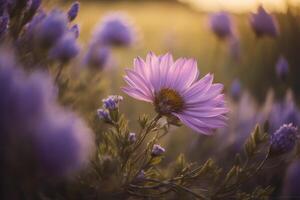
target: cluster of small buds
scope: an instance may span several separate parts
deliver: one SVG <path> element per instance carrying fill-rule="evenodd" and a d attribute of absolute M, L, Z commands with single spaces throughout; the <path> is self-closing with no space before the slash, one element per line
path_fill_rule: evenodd
<path fill-rule="evenodd" d="M 130 134 L 129 132 L 128 139 L 128 140 L 131 144 L 136 142 L 137 138 L 136 137 L 136 133 L 131 132 Z"/>
<path fill-rule="evenodd" d="M 271 143 L 270 152 L 271 155 L 278 155 L 282 154 L 287 153 L 293 150 L 295 146 L 297 138 L 298 138 L 298 129 L 291 124 L 284 124 L 274 133 L 272 134 L 270 142 Z"/>
<path fill-rule="evenodd" d="M 100 119 L 104 120 L 105 122 L 109 122 L 116 121 L 118 117 L 117 117 L 118 115 L 119 101 L 120 103 L 123 99 L 123 97 L 118 95 L 112 95 L 110 96 L 109 96 L 105 99 L 102 100 L 103 103 L 102 108 L 97 110 L 97 113 Z"/>
<path fill-rule="evenodd" d="M 102 100 L 103 102 L 103 106 L 105 109 L 112 110 L 118 109 L 119 105 L 119 101 L 120 103 L 123 99 L 123 97 L 121 96 L 116 95 L 112 95 L 107 98 Z"/>
<path fill-rule="evenodd" d="M 97 112 L 98 115 L 100 119 L 101 119 L 107 122 L 111 121 L 111 119 L 108 111 L 104 109 L 98 109 Z"/>
<path fill-rule="evenodd" d="M 154 156 L 161 156 L 165 151 L 165 149 L 159 145 L 158 144 L 154 144 L 152 150 L 151 155 Z"/>

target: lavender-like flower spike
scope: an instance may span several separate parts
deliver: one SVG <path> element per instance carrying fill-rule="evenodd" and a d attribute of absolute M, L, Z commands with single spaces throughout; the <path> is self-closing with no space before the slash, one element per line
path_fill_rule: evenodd
<path fill-rule="evenodd" d="M 218 37 L 221 39 L 227 38 L 233 34 L 232 21 L 229 14 L 228 13 L 223 11 L 224 12 L 220 12 L 212 14 L 210 18 L 210 27 L 211 29 L 216 35 Z"/>
<path fill-rule="evenodd" d="M 56 10 L 55 10 L 50 13 L 39 23 L 37 25 L 34 32 L 35 38 L 35 42 L 41 47 L 45 48 L 49 48 L 53 46 L 64 34 L 67 29 L 67 19 L 65 14 L 60 11 Z"/>
<path fill-rule="evenodd" d="M 69 33 L 67 34 L 66 34 L 56 43 L 54 47 L 50 50 L 49 55 L 50 58 L 53 59 L 59 60 L 60 62 L 65 63 L 69 62 L 72 58 L 76 57 L 79 52 L 79 46 L 76 41 L 76 39 L 73 33 Z"/>
<path fill-rule="evenodd" d="M 88 50 L 85 56 L 85 58 L 84 60 L 86 65 L 87 65 L 93 69 L 96 69 L 101 70 L 105 69 L 109 66 L 111 59 L 111 49 L 108 47 L 103 47 L 99 45 L 91 45 Z"/>
<path fill-rule="evenodd" d="M 258 9 L 258 12 L 255 14 L 254 12 L 251 16 L 250 21 L 251 26 L 257 37 L 267 36 L 274 37 L 278 36 L 279 35 L 279 31 L 278 24 L 275 18 L 276 17 L 274 17 L 268 13 L 266 11 L 261 5 Z"/>
<path fill-rule="evenodd" d="M 79 11 L 80 5 L 78 1 L 77 1 L 73 3 L 70 8 L 67 14 L 68 16 L 69 21 L 73 21 L 77 16 Z"/>
<path fill-rule="evenodd" d="M 131 144 L 132 143 L 136 142 L 137 138 L 136 139 L 136 134 L 132 132 L 131 133 L 130 132 L 128 136 L 128 140 Z"/>
<path fill-rule="evenodd" d="M 127 69 L 124 79 L 128 85 L 122 89 L 124 92 L 136 99 L 152 103 L 159 115 L 169 117 L 176 117 L 186 125 L 200 133 L 209 134 L 215 129 L 220 128 L 225 126 L 227 117 L 225 116 L 228 111 L 225 105 L 224 96 L 222 93 L 223 88 L 223 84 L 213 84 L 213 76 L 208 74 L 198 81 L 199 73 L 197 63 L 194 59 L 181 58 L 173 62 L 173 58 L 171 54 L 167 54 L 162 56 L 157 56 L 152 53 L 149 53 L 145 61 L 139 57 L 134 60 L 134 65 L 133 69 Z"/>
<path fill-rule="evenodd" d="M 165 149 L 159 145 L 158 144 L 154 144 L 152 150 L 151 155 L 154 156 L 161 156 L 165 151 Z"/>
<path fill-rule="evenodd" d="M 285 124 L 279 128 L 276 132 L 271 135 L 271 137 L 270 144 L 271 142 L 270 153 L 272 155 L 278 155 L 282 154 L 287 153 L 294 149 L 296 142 L 296 141 L 298 138 L 298 129 L 291 124 Z"/>
<path fill-rule="evenodd" d="M 97 28 L 93 37 L 94 37 L 94 43 L 102 45 L 117 46 L 129 46 L 134 42 L 135 38 L 135 31 L 133 26 L 127 16 L 122 14 L 110 14 L 106 16 L 103 19 L 102 23 Z"/>
<path fill-rule="evenodd" d="M 112 110 L 118 109 L 119 105 L 119 101 L 120 103 L 123 99 L 123 97 L 121 96 L 116 95 L 112 95 L 107 98 L 102 100 L 103 104 L 103 106 L 105 109 Z"/>
<path fill-rule="evenodd" d="M 279 79 L 280 78 L 282 80 L 284 80 L 288 74 L 289 70 L 289 64 L 287 60 L 282 56 L 281 55 L 277 62 L 275 67 L 276 69 L 276 73 Z"/>

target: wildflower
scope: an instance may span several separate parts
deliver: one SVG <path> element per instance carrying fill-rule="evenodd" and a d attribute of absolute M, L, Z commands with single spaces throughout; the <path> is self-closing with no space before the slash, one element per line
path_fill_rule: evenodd
<path fill-rule="evenodd" d="M 208 134 L 214 129 L 225 126 L 225 115 L 228 111 L 226 107 L 225 107 L 224 96 L 221 92 L 223 88 L 223 84 L 212 84 L 213 76 L 209 74 L 199 80 L 198 79 L 199 73 L 195 59 L 189 59 L 181 58 L 176 61 L 173 61 L 172 55 L 168 54 L 158 57 L 152 53 L 149 53 L 145 61 L 138 57 L 138 58 L 134 60 L 134 66 L 133 70 L 127 69 L 124 79 L 128 85 L 122 89 L 124 92 L 136 99 L 148 102 L 153 103 L 157 112 L 163 116 L 175 116 L 185 124 L 196 131 L 204 134 Z"/>
<path fill-rule="evenodd" d="M 271 144 L 270 151 L 271 155 L 277 154 L 282 154 L 287 153 L 293 150 L 295 146 L 298 135 L 298 129 L 291 124 L 284 124 L 274 133 L 271 136 L 270 142 Z"/>
<path fill-rule="evenodd" d="M 107 98 L 102 100 L 103 104 L 103 106 L 105 109 L 112 110 L 118 109 L 119 105 L 119 101 L 120 103 L 123 99 L 123 97 L 121 96 L 116 95 L 112 95 Z"/>
<path fill-rule="evenodd" d="M 274 17 L 265 11 L 265 9 L 261 6 L 260 6 L 256 14 L 254 12 L 251 16 L 250 21 L 251 26 L 257 37 L 267 36 L 274 37 L 278 36 L 279 35 L 279 31 L 278 24 L 275 18 L 276 17 Z"/>
<path fill-rule="evenodd" d="M 41 47 L 48 48 L 52 47 L 64 34 L 67 28 L 67 19 L 65 14 L 57 10 L 55 10 L 50 13 L 44 18 L 41 21 L 35 28 L 34 35 L 35 33 L 35 40 L 37 44 Z"/>
<path fill-rule="evenodd" d="M 237 79 L 235 79 L 232 83 L 231 85 L 230 92 L 232 98 L 237 101 L 240 98 L 241 94 L 241 84 L 239 80 Z"/>
<path fill-rule="evenodd" d="M 151 155 L 154 156 L 161 156 L 165 151 L 165 149 L 159 145 L 158 144 L 154 144 L 152 150 Z"/>
<path fill-rule="evenodd" d="M 68 33 L 69 34 L 65 34 L 55 45 L 50 51 L 49 54 L 50 58 L 58 60 L 63 63 L 65 63 L 69 61 L 71 59 L 75 57 L 76 57 L 79 52 L 79 47 L 76 41 L 74 34 Z"/>
<path fill-rule="evenodd" d="M 78 3 L 77 1 L 73 3 L 70 8 L 67 14 L 68 16 L 69 21 L 73 21 L 77 16 L 78 14 L 80 5 L 79 2 Z"/>
<path fill-rule="evenodd" d="M 133 143 L 137 140 L 136 135 L 135 133 L 129 133 L 128 139 L 130 143 Z"/>
<path fill-rule="evenodd" d="M 300 185 L 300 161 L 299 159 L 295 161 L 288 167 L 285 177 L 284 184 L 281 198 L 284 199 L 291 199 L 294 197 L 296 198 L 300 196 L 299 183 Z"/>
<path fill-rule="evenodd" d="M 130 46 L 134 41 L 135 33 L 134 28 L 130 21 L 126 15 L 118 14 L 110 14 L 106 16 L 105 16 L 102 22 L 95 33 L 94 38 L 95 42 L 102 45 L 119 46 Z"/>
<path fill-rule="evenodd" d="M 100 119 L 101 119 L 108 122 L 112 120 L 111 119 L 108 111 L 104 109 L 98 109 L 97 112 L 98 115 Z"/>
<path fill-rule="evenodd" d="M 100 70 L 104 69 L 109 66 L 109 64 L 111 57 L 111 52 L 110 48 L 106 47 L 97 46 L 95 45 L 96 46 L 91 46 L 88 50 L 88 51 L 85 57 L 85 63 L 89 66 L 94 69 L 100 69 Z"/>
<path fill-rule="evenodd" d="M 276 73 L 278 77 L 282 80 L 284 80 L 286 77 L 289 71 L 289 64 L 287 60 L 286 60 L 282 55 L 278 60 L 275 67 L 276 69 Z"/>
<path fill-rule="evenodd" d="M 232 21 L 228 13 L 223 11 L 221 12 L 215 13 L 211 15 L 210 20 L 210 27 L 211 29 L 216 35 L 218 37 L 221 39 L 227 38 L 233 34 L 232 25 Z"/>

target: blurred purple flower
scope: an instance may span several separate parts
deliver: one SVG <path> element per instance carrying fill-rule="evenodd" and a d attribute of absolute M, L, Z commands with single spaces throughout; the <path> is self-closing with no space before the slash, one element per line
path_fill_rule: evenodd
<path fill-rule="evenodd" d="M 232 83 L 231 85 L 230 92 L 232 98 L 236 101 L 238 101 L 241 95 L 242 91 L 242 87 L 240 81 L 237 79 L 235 79 Z"/>
<path fill-rule="evenodd" d="M 118 109 L 119 105 L 119 104 L 123 99 L 123 97 L 121 96 L 116 95 L 112 95 L 110 96 L 109 96 L 105 99 L 102 100 L 103 104 L 103 106 L 105 109 L 112 110 Z"/>
<path fill-rule="evenodd" d="M 281 55 L 277 62 L 275 67 L 277 76 L 282 80 L 285 80 L 286 76 L 287 77 L 289 70 L 289 64 L 287 60 L 282 56 Z"/>
<path fill-rule="evenodd" d="M 218 38 L 223 39 L 232 36 L 233 32 L 232 21 L 230 17 L 229 13 L 223 11 L 221 12 L 215 13 L 210 16 L 210 26 L 211 30 L 215 33 Z"/>
<path fill-rule="evenodd" d="M 274 102 L 270 102 L 270 106 L 271 108 L 268 114 L 267 115 L 267 119 L 269 120 L 269 124 L 270 132 L 274 132 L 283 124 L 288 124 L 292 123 L 293 125 L 298 126 L 300 125 L 300 114 L 299 110 L 296 105 L 291 94 L 287 93 L 286 98 L 284 101 Z"/>
<path fill-rule="evenodd" d="M 274 37 L 278 36 L 279 35 L 279 31 L 278 24 L 275 18 L 276 17 L 274 17 L 268 13 L 266 11 L 262 6 L 260 6 L 256 14 L 254 13 L 251 14 L 250 22 L 251 26 L 257 37 L 267 36 Z"/>
<path fill-rule="evenodd" d="M 21 158 L 25 157 L 26 159 L 31 160 L 30 166 L 37 164 L 34 173 L 45 176 L 54 175 L 67 175 L 80 169 L 88 160 L 93 148 L 93 138 L 91 132 L 80 118 L 65 110 L 57 104 L 57 89 L 51 80 L 46 74 L 37 72 L 27 75 L 22 71 L 18 69 L 14 62 L 14 58 L 7 50 L 1 53 L 0 60 L 0 92 L 3 96 L 0 99 L 0 111 L 2 114 L 0 117 L 0 131 L 1 151 L 14 152 L 14 157 L 9 156 L 11 160 L 17 161 Z M 22 169 L 27 167 L 27 163 L 22 163 L 16 162 L 14 167 Z M 17 148 L 11 144 L 18 144 Z"/>
<path fill-rule="evenodd" d="M 299 184 L 300 186 L 300 161 L 299 159 L 292 162 L 292 163 L 288 168 L 286 173 L 283 187 L 282 194 L 280 197 L 280 198 L 285 199 L 297 199 L 300 195 Z"/>
<path fill-rule="evenodd" d="M 109 47 L 102 47 L 98 45 L 90 46 L 85 56 L 85 64 L 89 66 L 94 69 L 98 69 L 101 70 L 106 68 L 109 66 L 111 59 L 111 51 Z"/>
<path fill-rule="evenodd" d="M 70 33 L 71 31 L 74 35 L 76 39 L 78 38 L 80 33 L 80 29 L 78 25 L 77 24 L 73 25 L 70 29 Z"/>
<path fill-rule="evenodd" d="M 103 120 L 107 122 L 110 122 L 111 120 L 109 112 L 105 109 L 98 109 L 97 112 L 98 117 Z"/>
<path fill-rule="evenodd" d="M 154 156 L 160 156 L 165 153 L 165 149 L 159 145 L 158 144 L 154 144 L 152 150 L 151 155 Z"/>
<path fill-rule="evenodd" d="M 224 97 L 221 93 L 223 89 L 223 84 L 213 84 L 213 76 L 208 74 L 198 81 L 199 73 L 195 59 L 189 59 L 181 58 L 173 62 L 173 58 L 171 54 L 167 54 L 162 56 L 157 56 L 152 53 L 149 53 L 145 61 L 139 57 L 134 60 L 134 65 L 133 70 L 127 69 L 124 79 L 128 86 L 123 88 L 123 91 L 132 97 L 144 101 L 149 102 L 154 104 L 156 110 L 160 115 L 177 117 L 186 125 L 200 133 L 206 134 L 210 134 L 212 130 L 225 126 L 226 117 L 225 115 L 228 111 L 225 105 Z"/>
<path fill-rule="evenodd" d="M 98 26 L 95 32 L 94 38 L 94 42 L 97 44 L 115 46 L 130 46 L 134 41 L 136 36 L 135 33 L 134 27 L 131 23 L 127 16 L 123 14 L 118 14 L 112 13 L 114 14 L 109 14 L 104 17 L 101 24 Z"/>
<path fill-rule="evenodd" d="M 49 57 L 52 59 L 59 60 L 60 62 L 65 63 L 69 62 L 72 58 L 76 57 L 79 52 L 80 49 L 75 37 L 73 33 L 67 33 L 69 34 L 65 34 L 54 46 L 50 51 L 49 53 Z"/>
<path fill-rule="evenodd" d="M 291 124 L 284 124 L 275 132 L 271 135 L 270 144 L 271 142 L 270 151 L 270 155 L 278 155 L 290 152 L 291 151 L 294 149 L 296 142 L 296 141 L 298 138 L 298 129 Z"/>
<path fill-rule="evenodd" d="M 36 25 L 35 28 L 34 32 L 35 38 L 35 42 L 41 47 L 45 48 L 49 48 L 53 46 L 58 41 L 59 41 L 66 31 L 67 29 L 67 19 L 66 15 L 62 12 L 57 10 L 55 10 L 51 12 Z"/>
<path fill-rule="evenodd" d="M 68 16 L 69 21 L 73 21 L 77 16 L 79 11 L 80 5 L 78 1 L 77 1 L 73 3 L 70 8 L 67 14 Z"/>

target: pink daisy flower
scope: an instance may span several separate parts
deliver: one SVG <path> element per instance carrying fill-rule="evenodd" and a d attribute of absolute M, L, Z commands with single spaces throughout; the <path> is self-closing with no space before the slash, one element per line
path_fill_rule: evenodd
<path fill-rule="evenodd" d="M 223 84 L 213 84 L 213 75 L 208 74 L 198 81 L 199 73 L 196 60 L 183 58 L 173 61 L 172 55 L 168 53 L 162 56 L 157 56 L 151 52 L 147 56 L 146 61 L 138 57 L 134 61 L 134 65 L 133 69 L 127 69 L 124 79 L 127 83 L 126 87 L 122 88 L 125 93 L 134 98 L 154 104 L 155 109 L 161 116 L 172 117 L 176 117 L 182 122 L 189 127 L 200 133 L 208 135 L 216 128 L 224 127 L 228 110 L 225 106 L 224 97 L 221 93 L 223 89 Z"/>

